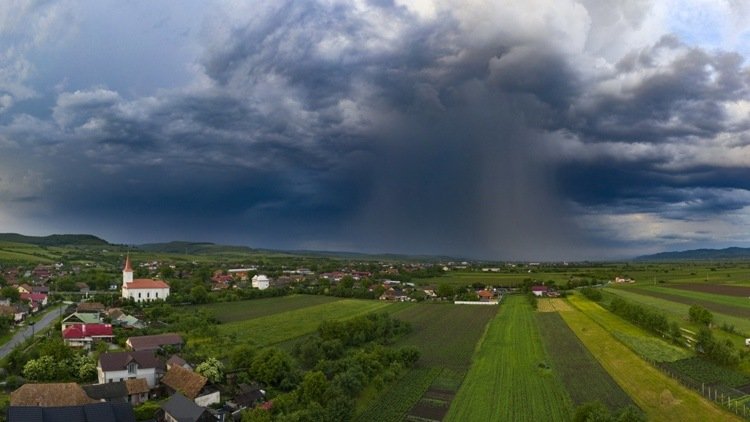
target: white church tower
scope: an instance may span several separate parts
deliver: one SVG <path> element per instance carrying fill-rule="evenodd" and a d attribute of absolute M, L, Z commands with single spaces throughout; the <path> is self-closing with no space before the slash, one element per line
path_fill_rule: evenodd
<path fill-rule="evenodd" d="M 124 269 L 123 270 L 123 285 L 130 283 L 133 281 L 133 271 L 131 265 L 130 258 L 129 260 L 129 255 L 127 255 Z"/>

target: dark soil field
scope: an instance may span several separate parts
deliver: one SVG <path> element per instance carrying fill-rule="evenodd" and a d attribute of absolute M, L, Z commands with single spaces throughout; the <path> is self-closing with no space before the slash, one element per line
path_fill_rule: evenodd
<path fill-rule="evenodd" d="M 684 283 L 682 284 L 677 284 L 671 285 L 668 287 L 684 290 L 706 293 L 716 294 L 739 297 L 750 297 L 750 286 L 738 286 L 714 284 L 696 283 Z"/>
<path fill-rule="evenodd" d="M 633 288 L 632 290 L 638 293 L 678 303 L 690 305 L 699 305 L 711 311 L 727 315 L 745 318 L 750 318 L 750 308 L 745 308 L 721 304 L 705 300 L 690 298 L 658 292 L 647 289 Z"/>

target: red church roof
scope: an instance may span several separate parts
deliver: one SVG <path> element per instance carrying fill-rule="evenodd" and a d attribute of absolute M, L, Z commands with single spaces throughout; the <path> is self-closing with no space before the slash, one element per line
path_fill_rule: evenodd
<path fill-rule="evenodd" d="M 159 280 L 149 279 L 136 279 L 131 282 L 127 283 L 126 287 L 128 290 L 139 289 L 154 289 L 169 288 L 169 285 L 163 281 Z"/>
<path fill-rule="evenodd" d="M 130 258 L 129 260 L 129 255 L 126 256 L 125 266 L 123 270 L 123 272 L 133 272 L 131 265 Z"/>

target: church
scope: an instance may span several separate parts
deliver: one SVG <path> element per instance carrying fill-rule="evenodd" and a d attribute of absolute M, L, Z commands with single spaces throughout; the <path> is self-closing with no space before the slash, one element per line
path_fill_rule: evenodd
<path fill-rule="evenodd" d="M 170 292 L 170 288 L 168 284 L 161 280 L 149 279 L 133 279 L 133 272 L 129 256 L 127 256 L 123 273 L 122 296 L 125 299 L 131 298 L 136 302 L 147 302 L 155 300 L 166 300 Z"/>

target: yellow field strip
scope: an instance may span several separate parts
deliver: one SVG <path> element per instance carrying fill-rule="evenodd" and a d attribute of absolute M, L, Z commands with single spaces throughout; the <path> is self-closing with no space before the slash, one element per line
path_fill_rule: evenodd
<path fill-rule="evenodd" d="M 669 420 L 690 421 L 739 421 L 743 419 L 721 409 L 709 401 L 670 378 L 639 357 L 588 316 L 586 314 L 590 312 L 609 312 L 594 303 L 580 297 L 572 297 L 568 300 L 575 307 L 559 313 L 573 331 L 613 378 L 647 415 L 649 420 L 665 421 Z"/>

